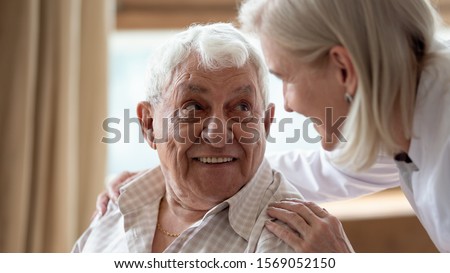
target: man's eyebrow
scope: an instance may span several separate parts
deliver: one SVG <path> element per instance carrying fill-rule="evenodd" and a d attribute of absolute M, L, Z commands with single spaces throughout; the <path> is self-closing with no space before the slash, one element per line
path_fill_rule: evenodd
<path fill-rule="evenodd" d="M 254 88 L 250 85 L 245 85 L 241 86 L 237 88 L 233 91 L 233 93 L 238 94 L 251 94 L 254 90 Z"/>
<path fill-rule="evenodd" d="M 190 84 L 188 84 L 186 90 L 195 93 L 203 93 L 207 92 L 207 88 L 202 87 L 202 86 Z"/>
<path fill-rule="evenodd" d="M 182 86 L 182 91 L 186 92 L 199 93 L 207 93 L 209 89 L 202 86 L 193 84 L 188 84 L 184 86 L 184 89 Z M 233 94 L 240 94 L 251 93 L 255 90 L 254 89 L 250 84 L 246 84 L 238 87 L 233 90 Z"/>

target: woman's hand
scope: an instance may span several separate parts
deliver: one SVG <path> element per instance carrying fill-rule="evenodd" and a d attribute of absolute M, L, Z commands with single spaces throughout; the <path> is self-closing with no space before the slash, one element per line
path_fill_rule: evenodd
<path fill-rule="evenodd" d="M 97 196 L 96 207 L 97 211 L 94 213 L 94 217 L 97 214 L 103 215 L 106 211 L 108 203 L 111 199 L 114 202 L 116 202 L 120 194 L 119 188 L 124 184 L 128 183 L 141 172 L 132 172 L 124 171 L 106 185 L 106 190 L 102 192 Z"/>
<path fill-rule="evenodd" d="M 301 201 L 297 199 L 289 199 L 279 202 L 270 204 L 267 210 L 268 215 L 281 221 L 289 226 L 283 226 L 269 220 L 266 224 L 266 228 L 293 248 L 297 252 L 311 252 L 315 253 L 324 252 L 330 253 L 343 252 L 355 252 L 348 239 L 339 220 L 324 209 L 314 203 L 310 202 Z"/>

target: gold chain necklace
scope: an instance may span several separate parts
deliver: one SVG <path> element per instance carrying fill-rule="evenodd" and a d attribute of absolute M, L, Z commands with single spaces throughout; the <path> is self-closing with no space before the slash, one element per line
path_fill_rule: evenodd
<path fill-rule="evenodd" d="M 167 236 L 171 237 L 175 237 L 175 238 L 180 236 L 180 233 L 173 233 L 166 231 L 168 230 L 163 229 L 159 223 L 157 223 L 157 230 L 161 231 L 161 232 Z"/>

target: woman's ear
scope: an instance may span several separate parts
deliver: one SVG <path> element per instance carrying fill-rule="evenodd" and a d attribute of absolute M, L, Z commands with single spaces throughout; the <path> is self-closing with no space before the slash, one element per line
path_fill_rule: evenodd
<path fill-rule="evenodd" d="M 153 108 L 150 104 L 149 102 L 144 101 L 139 103 L 138 102 L 137 110 L 137 114 L 140 124 L 142 133 L 150 147 L 156 150 L 156 144 L 154 140 L 155 140 L 153 123 Z"/>
<path fill-rule="evenodd" d="M 356 92 L 358 79 L 354 65 L 350 55 L 347 49 L 342 46 L 333 46 L 330 51 L 330 60 L 333 65 L 337 68 L 336 71 L 337 71 L 336 76 L 338 81 L 345 89 L 347 93 L 353 97 Z"/>

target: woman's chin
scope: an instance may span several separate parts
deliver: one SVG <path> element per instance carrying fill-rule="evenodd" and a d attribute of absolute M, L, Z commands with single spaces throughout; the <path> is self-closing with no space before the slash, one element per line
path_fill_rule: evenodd
<path fill-rule="evenodd" d="M 322 138 L 321 145 L 324 150 L 328 151 L 332 151 L 337 147 L 337 143 L 332 142 L 328 142 L 323 139 L 325 138 Z"/>

